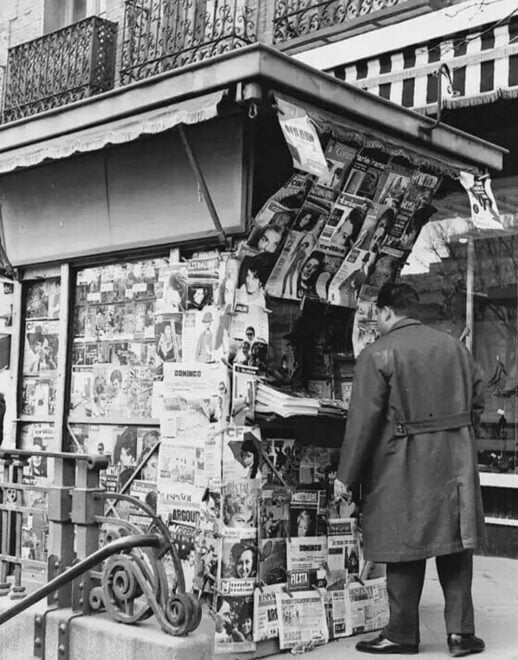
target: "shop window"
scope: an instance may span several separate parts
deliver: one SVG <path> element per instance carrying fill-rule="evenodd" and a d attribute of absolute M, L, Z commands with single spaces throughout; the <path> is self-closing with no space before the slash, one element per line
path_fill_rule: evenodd
<path fill-rule="evenodd" d="M 162 334 L 175 338 L 181 335 L 181 323 L 174 318 L 165 319 L 157 313 L 157 296 L 161 295 L 164 284 L 161 277 L 166 261 L 158 259 L 113 264 L 77 271 L 73 316 L 69 410 L 69 450 L 110 456 L 110 466 L 101 479 L 108 490 L 128 492 L 135 481 L 156 482 L 156 448 L 160 435 L 152 398 L 153 382 L 162 378 L 162 360 L 159 356 L 163 350 Z"/>
<path fill-rule="evenodd" d="M 418 288 L 423 304 L 423 321 L 465 340 L 485 373 L 485 409 L 477 439 L 480 471 L 497 473 L 489 480 L 493 483 L 502 473 L 514 473 L 518 471 L 518 348 L 517 340 L 518 262 L 518 235 L 515 228 L 516 214 L 502 215 L 505 229 L 494 231 L 472 230 L 469 221 L 468 209 L 464 217 L 446 218 L 429 223 L 424 229 L 402 274 L 404 279 Z M 486 515 L 501 515 L 498 511 L 486 511 Z M 482 474 L 482 485 L 486 481 Z"/>
<path fill-rule="evenodd" d="M 60 283 L 57 278 L 27 282 L 23 287 L 23 348 L 21 362 L 21 387 L 19 395 L 20 422 L 17 437 L 17 448 L 34 452 L 23 468 L 22 480 L 25 487 L 20 496 L 21 527 L 22 531 L 21 556 L 23 561 L 29 561 L 32 570 L 44 576 L 46 569 L 48 528 L 47 505 L 47 489 L 52 480 L 52 462 L 40 453 L 56 450 L 54 426 L 58 383 L 59 324 L 60 304 Z"/>

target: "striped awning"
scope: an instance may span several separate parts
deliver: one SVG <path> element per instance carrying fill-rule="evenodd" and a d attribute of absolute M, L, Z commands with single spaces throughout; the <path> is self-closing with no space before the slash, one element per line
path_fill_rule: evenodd
<path fill-rule="evenodd" d="M 446 63 L 452 73 L 455 96 L 444 101 L 445 107 L 458 108 L 493 102 L 501 98 L 506 99 L 518 98 L 518 15 L 504 23 L 483 26 L 474 31 L 454 34 L 423 44 L 408 47 L 401 51 L 389 53 L 337 67 L 328 72 L 339 78 L 401 105 L 425 112 L 435 113 L 436 109 L 437 95 L 436 73 L 441 63 Z"/>

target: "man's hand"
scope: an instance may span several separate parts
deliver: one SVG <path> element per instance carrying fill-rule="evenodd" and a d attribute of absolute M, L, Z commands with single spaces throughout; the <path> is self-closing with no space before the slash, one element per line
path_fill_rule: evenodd
<path fill-rule="evenodd" d="M 335 499 L 340 499 L 345 496 L 346 492 L 349 490 L 348 486 L 336 478 L 334 481 L 334 495 Z"/>

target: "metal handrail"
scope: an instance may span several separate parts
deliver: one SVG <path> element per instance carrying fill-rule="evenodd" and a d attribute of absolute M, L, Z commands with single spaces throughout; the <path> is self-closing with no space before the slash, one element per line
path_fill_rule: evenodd
<path fill-rule="evenodd" d="M 10 608 L 0 613 L 0 625 L 8 621 L 34 604 L 56 591 L 109 557 L 122 551 L 138 547 L 152 547 L 159 548 L 165 543 L 159 535 L 130 535 L 112 542 L 72 566 L 29 595 L 22 599 Z"/>

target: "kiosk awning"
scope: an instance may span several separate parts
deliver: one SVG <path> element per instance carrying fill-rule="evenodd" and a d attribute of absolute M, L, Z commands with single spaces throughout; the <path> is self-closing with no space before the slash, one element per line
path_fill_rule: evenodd
<path fill-rule="evenodd" d="M 216 117 L 218 113 L 218 106 L 227 90 L 219 90 L 199 97 L 174 103 L 170 105 L 120 119 L 96 126 L 15 149 L 0 153 L 0 173 L 7 173 L 19 168 L 31 167 L 48 160 L 57 160 L 67 158 L 75 154 L 99 150 L 109 144 L 121 144 L 133 141 L 141 136 L 161 133 L 180 124 L 196 124 Z"/>

